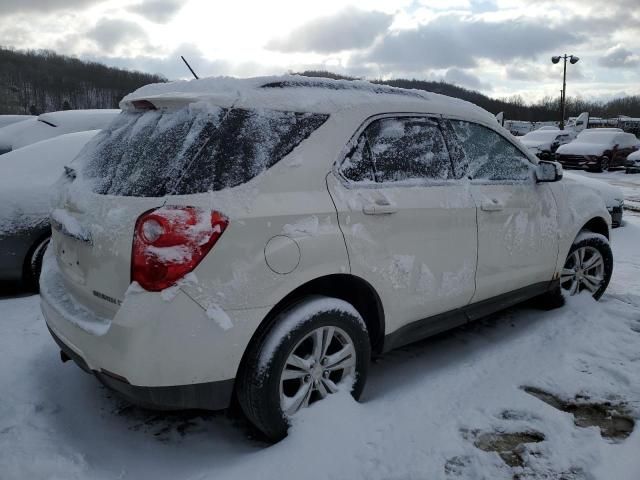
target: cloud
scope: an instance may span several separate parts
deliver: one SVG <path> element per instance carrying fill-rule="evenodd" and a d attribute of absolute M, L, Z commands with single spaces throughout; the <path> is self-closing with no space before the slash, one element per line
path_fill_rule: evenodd
<path fill-rule="evenodd" d="M 96 23 L 96 25 L 86 33 L 86 37 L 92 40 L 101 48 L 106 52 L 112 52 L 120 45 L 130 42 L 137 42 L 148 39 L 145 31 L 137 23 L 126 20 L 118 19 L 102 19 Z"/>
<path fill-rule="evenodd" d="M 200 78 L 212 76 L 230 75 L 244 77 L 258 75 L 267 75 L 277 73 L 283 73 L 284 69 L 255 62 L 242 62 L 234 63 L 227 60 L 206 58 L 198 47 L 190 43 L 185 43 L 178 46 L 171 52 L 161 57 L 156 57 L 148 55 L 110 57 L 101 55 L 84 56 L 89 60 L 96 61 L 120 68 L 164 75 L 168 80 L 191 79 L 192 75 L 180 58 L 182 54 Z"/>
<path fill-rule="evenodd" d="M 471 20 L 455 15 L 445 15 L 415 29 L 394 32 L 387 35 L 362 57 L 363 61 L 381 64 L 396 68 L 410 69 L 422 71 L 427 68 L 445 68 L 452 67 L 467 68 L 475 66 L 478 58 L 485 58 L 500 63 L 506 63 L 518 58 L 531 58 L 541 53 L 560 46 L 577 43 L 582 37 L 568 29 L 549 26 L 537 21 L 521 19 L 490 22 L 483 20 Z"/>
<path fill-rule="evenodd" d="M 491 85 L 487 83 L 482 82 L 478 77 L 471 73 L 457 68 L 451 68 L 446 71 L 443 79 L 445 82 L 476 90 L 491 90 Z"/>
<path fill-rule="evenodd" d="M 313 52 L 326 53 L 365 48 L 369 47 L 378 36 L 386 31 L 391 24 L 394 16 L 375 11 L 364 11 L 351 6 L 332 15 L 315 19 L 295 29 L 283 38 L 273 39 L 267 43 L 266 49 L 284 52 Z"/>
<path fill-rule="evenodd" d="M 73 10 L 82 9 L 101 2 L 105 0 L 0 0 L 0 14 L 26 13 L 29 12 L 46 13 L 59 10 Z"/>
<path fill-rule="evenodd" d="M 127 10 L 140 15 L 146 19 L 158 23 L 166 23 L 176 15 L 184 5 L 186 0 L 146 0 L 132 6 Z"/>
<path fill-rule="evenodd" d="M 640 56 L 632 52 L 619 44 L 607 50 L 604 56 L 599 59 L 600 65 L 611 68 L 633 68 L 640 65 Z"/>

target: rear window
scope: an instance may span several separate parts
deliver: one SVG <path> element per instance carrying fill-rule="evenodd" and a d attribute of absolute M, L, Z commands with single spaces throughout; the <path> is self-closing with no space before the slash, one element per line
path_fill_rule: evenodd
<path fill-rule="evenodd" d="M 124 112 L 105 130 L 98 134 L 81 155 L 84 164 L 81 170 L 83 178 L 89 180 L 95 193 L 123 196 L 158 197 L 171 194 L 189 194 L 220 190 L 240 185 L 260 174 L 283 158 L 326 121 L 328 115 L 256 109 L 228 109 L 206 105 L 192 104 L 177 111 L 169 113 L 160 111 Z"/>

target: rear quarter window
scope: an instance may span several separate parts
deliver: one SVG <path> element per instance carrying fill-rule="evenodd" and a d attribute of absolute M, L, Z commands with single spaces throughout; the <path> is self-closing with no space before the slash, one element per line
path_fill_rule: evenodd
<path fill-rule="evenodd" d="M 256 109 L 231 109 L 193 104 L 174 112 L 147 111 L 143 112 L 124 112 L 89 144 L 81 154 L 83 178 L 90 182 L 92 190 L 100 194 L 127 196 L 159 197 L 172 194 L 182 195 L 221 190 L 245 183 L 272 166 L 288 154 L 326 121 L 329 115 Z"/>

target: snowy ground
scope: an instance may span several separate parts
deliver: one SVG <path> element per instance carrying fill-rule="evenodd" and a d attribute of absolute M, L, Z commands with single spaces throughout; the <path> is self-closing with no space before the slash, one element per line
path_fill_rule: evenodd
<path fill-rule="evenodd" d="M 609 290 L 598 304 L 587 297 L 574 298 L 562 309 L 545 312 L 526 305 L 387 355 L 373 365 L 363 400 L 359 405 L 346 394 L 338 394 L 303 413 L 285 441 L 271 447 L 251 437 L 249 428 L 223 414 L 159 414 L 135 408 L 116 398 L 72 363 L 61 364 L 57 350 L 44 325 L 36 296 L 3 298 L 0 304 L 0 479 L 232 479 L 265 478 L 425 480 L 438 479 L 578 479 L 637 480 L 640 476 L 640 427 L 633 429 L 633 419 L 640 421 L 640 217 L 625 211 L 627 224 L 613 233 L 615 271 Z M 611 173 L 593 175 L 614 182 L 640 182 L 640 176 Z M 628 196 L 640 194 L 624 183 Z"/>

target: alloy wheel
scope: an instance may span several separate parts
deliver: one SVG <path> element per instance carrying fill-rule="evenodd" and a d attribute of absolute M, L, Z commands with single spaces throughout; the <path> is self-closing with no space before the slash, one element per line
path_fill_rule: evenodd
<path fill-rule="evenodd" d="M 280 404 L 282 412 L 287 416 L 292 416 L 302 408 L 337 391 L 339 383 L 348 377 L 352 378 L 356 370 L 356 351 L 353 341 L 345 331 L 338 327 L 324 326 L 315 329 L 308 333 L 292 350 L 287 359 L 280 375 Z"/>
<path fill-rule="evenodd" d="M 605 278 L 605 269 L 604 260 L 600 252 L 594 248 L 589 246 L 585 246 L 577 249 L 570 254 L 562 271 L 560 283 L 563 290 L 566 291 L 570 296 L 586 289 L 593 294 L 597 292 L 603 283 Z"/>

